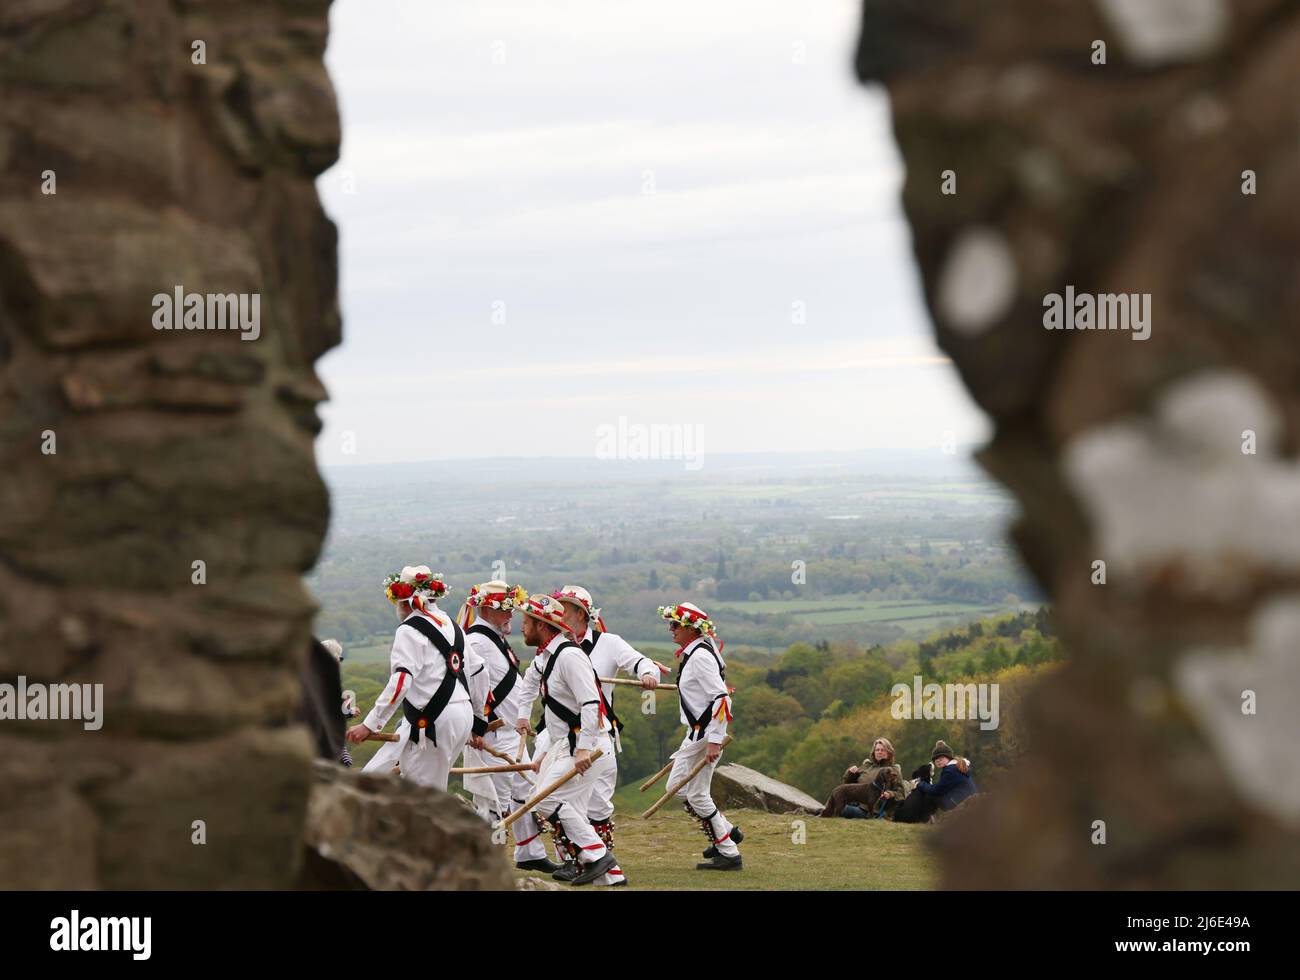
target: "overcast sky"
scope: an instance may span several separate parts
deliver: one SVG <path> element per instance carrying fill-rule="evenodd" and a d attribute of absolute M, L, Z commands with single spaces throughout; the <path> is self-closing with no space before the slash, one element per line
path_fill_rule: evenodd
<path fill-rule="evenodd" d="M 326 208 L 340 228 L 344 343 L 318 365 L 331 397 L 317 451 L 326 465 L 512 455 L 593 455 L 601 425 L 667 423 L 700 426 L 709 452 L 939 447 L 946 431 L 964 443 L 984 438 L 987 425 L 932 341 L 898 201 L 901 171 L 883 95 L 854 82 L 851 59 L 860 5 L 854 0 L 697 0 L 385 1 L 335 0 L 328 60 L 344 121 L 342 160 L 319 181 Z"/>

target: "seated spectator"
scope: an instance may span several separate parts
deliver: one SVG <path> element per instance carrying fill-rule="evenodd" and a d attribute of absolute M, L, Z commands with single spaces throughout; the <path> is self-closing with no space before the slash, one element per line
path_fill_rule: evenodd
<path fill-rule="evenodd" d="M 943 740 L 936 742 L 932 755 L 932 761 L 938 778 L 932 781 L 923 780 L 916 783 L 911 793 L 893 815 L 895 822 L 914 823 L 928 822 L 938 810 L 948 811 L 954 809 L 963 801 L 977 792 L 977 788 L 970 776 L 970 764 L 968 759 L 957 757 L 955 753 Z"/>
<path fill-rule="evenodd" d="M 845 814 L 847 804 L 870 804 L 874 807 L 880 798 L 886 801 L 886 807 L 892 809 L 897 807 L 907 795 L 906 782 L 902 780 L 901 770 L 894 760 L 895 750 L 888 738 L 879 737 L 873 743 L 871 752 L 861 765 L 848 767 L 842 778 L 842 783 L 833 790 L 820 816 L 824 817 L 857 816 L 856 812 Z M 891 770 L 897 777 L 897 788 L 883 788 L 882 784 L 887 780 L 878 779 L 884 770 Z"/>

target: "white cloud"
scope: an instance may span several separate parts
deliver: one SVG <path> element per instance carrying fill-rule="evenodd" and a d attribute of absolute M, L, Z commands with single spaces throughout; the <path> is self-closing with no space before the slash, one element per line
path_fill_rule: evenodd
<path fill-rule="evenodd" d="M 582 433 L 622 415 L 706 423 L 713 452 L 938 444 L 942 430 L 977 439 L 986 427 L 931 340 L 897 198 L 902 174 L 883 97 L 854 83 L 849 66 L 860 8 L 855 0 L 793 5 L 784 0 L 477 2 L 382 4 L 336 0 L 328 59 L 343 109 L 344 157 L 319 183 L 327 209 L 340 225 L 345 343 L 319 367 L 331 395 L 319 448 L 325 462 L 371 462 L 484 454 L 457 450 L 476 418 L 493 411 Z M 423 401 L 437 405 L 444 424 L 427 430 L 392 425 L 393 410 Z M 358 434 L 358 455 L 343 459 L 335 450 L 345 429 Z M 499 302 L 510 310 L 505 325 L 490 319 Z M 492 454 L 513 455 L 520 448 L 505 439 Z M 655 194 L 641 193 L 645 172 L 653 172 Z"/>

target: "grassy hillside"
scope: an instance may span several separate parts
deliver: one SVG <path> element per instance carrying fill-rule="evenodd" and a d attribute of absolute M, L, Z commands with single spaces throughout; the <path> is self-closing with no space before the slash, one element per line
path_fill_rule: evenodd
<path fill-rule="evenodd" d="M 745 841 L 741 846 L 746 868 L 739 872 L 703 872 L 694 869 L 707 842 L 698 825 L 677 806 L 667 805 L 650 820 L 642 820 L 638 813 L 650 804 L 633 786 L 619 790 L 614 839 L 621 864 L 628 878 L 628 890 L 816 890 L 839 891 L 886 890 L 923 890 L 935 887 L 937 863 L 928 845 L 936 828 L 929 825 L 905 825 L 882 821 L 830 819 L 739 810 L 727 815 L 745 831 Z M 803 822 L 804 843 L 794 843 L 798 822 Z"/>

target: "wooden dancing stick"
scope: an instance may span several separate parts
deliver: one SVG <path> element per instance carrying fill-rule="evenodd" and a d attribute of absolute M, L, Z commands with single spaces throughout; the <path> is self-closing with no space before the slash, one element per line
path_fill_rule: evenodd
<path fill-rule="evenodd" d="M 511 765 L 468 767 L 457 767 L 449 770 L 450 774 L 480 774 L 531 771 L 531 764 L 509 764 Z"/>
<path fill-rule="evenodd" d="M 522 757 L 526 748 L 527 736 L 521 733 L 519 736 L 519 742 L 514 760 L 513 761 L 517 763 L 521 761 Z"/>
<path fill-rule="evenodd" d="M 517 757 L 513 759 L 507 754 L 495 749 L 490 746 L 484 745 L 483 750 L 500 759 L 514 768 L 500 768 L 489 770 L 496 772 L 525 772 L 531 770 L 531 764 L 520 764 L 520 758 Z M 523 776 L 532 785 L 534 781 L 527 776 Z M 464 770 L 472 772 L 476 770 Z"/>
<path fill-rule="evenodd" d="M 535 793 L 517 809 L 504 819 L 495 824 L 493 829 L 504 829 L 509 827 L 524 814 L 530 811 L 541 801 L 579 774 L 576 766 L 566 774 Z M 593 763 L 603 755 L 603 750 L 597 749 L 589 758 Z"/>
<path fill-rule="evenodd" d="M 508 764 L 513 764 L 519 761 L 511 758 L 508 754 L 494 748 L 485 744 L 480 751 L 486 752 Z"/>
<path fill-rule="evenodd" d="M 640 680 L 628 678 L 614 678 L 600 677 L 600 682 L 609 684 L 642 687 Z M 671 684 L 659 683 L 653 690 L 666 690 L 677 691 L 677 685 Z"/>
<path fill-rule="evenodd" d="M 674 765 L 674 760 L 670 759 L 670 761 L 657 773 L 649 779 L 642 783 L 639 791 L 644 792 L 666 775 L 667 775 Z"/>
<path fill-rule="evenodd" d="M 490 723 L 487 727 L 486 731 L 490 733 L 498 730 L 504 726 L 504 721 L 499 718 Z"/>
<path fill-rule="evenodd" d="M 647 819 L 654 815 L 662 806 L 684 786 L 688 784 L 692 779 L 702 771 L 709 762 L 706 752 L 687 776 L 682 779 L 675 785 L 670 787 L 655 804 L 641 815 L 643 819 Z M 720 745 L 722 750 L 732 741 L 732 736 L 728 735 Z"/>

